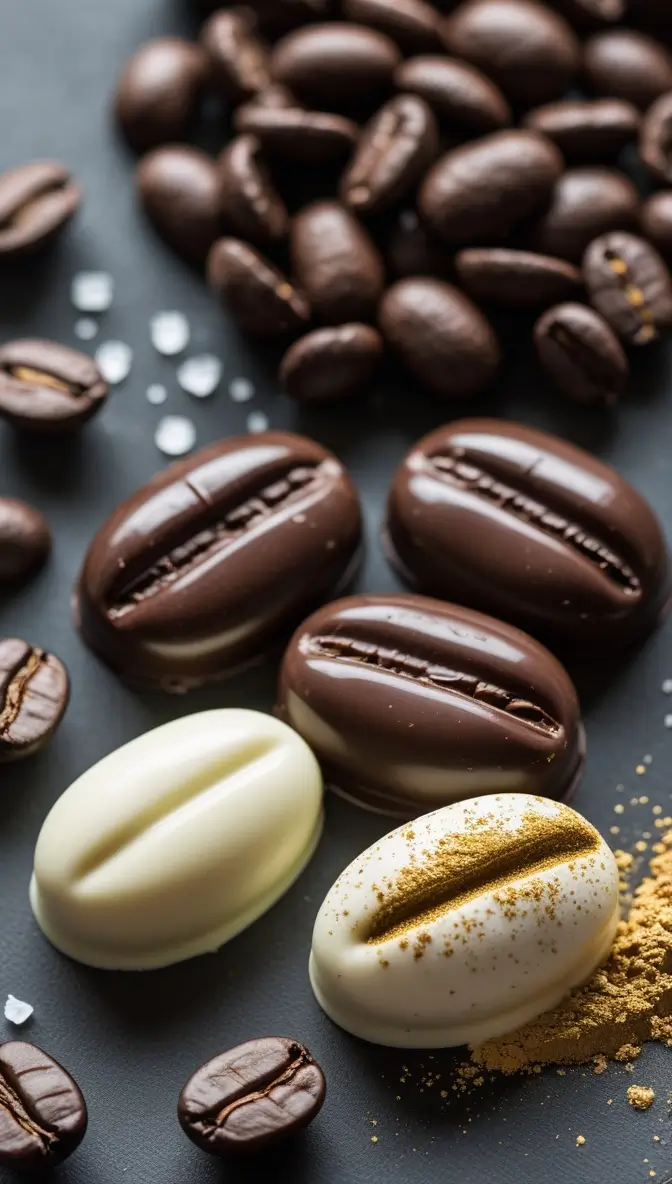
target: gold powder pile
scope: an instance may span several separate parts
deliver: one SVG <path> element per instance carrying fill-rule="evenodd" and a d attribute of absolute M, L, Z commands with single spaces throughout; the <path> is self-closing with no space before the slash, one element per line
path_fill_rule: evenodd
<path fill-rule="evenodd" d="M 628 919 L 620 923 L 609 961 L 581 988 L 576 990 L 558 1007 L 503 1038 L 490 1041 L 472 1049 L 472 1061 L 488 1070 L 509 1073 L 530 1070 L 538 1064 L 575 1064 L 588 1062 L 599 1056 L 628 1061 L 639 1052 L 643 1042 L 653 1040 L 664 1041 L 672 1046 L 672 831 L 668 831 L 654 848 L 658 853 L 650 865 L 650 875 L 636 890 Z"/>
<path fill-rule="evenodd" d="M 633 1108 L 643 1111 L 648 1109 L 653 1103 L 655 1099 L 655 1093 L 653 1089 L 649 1087 L 633 1085 L 626 1090 L 628 1102 Z"/>

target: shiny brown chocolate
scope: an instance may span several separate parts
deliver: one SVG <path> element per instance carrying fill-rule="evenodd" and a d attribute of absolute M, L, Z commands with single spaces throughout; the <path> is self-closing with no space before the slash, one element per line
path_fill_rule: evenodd
<path fill-rule="evenodd" d="M 650 506 L 615 470 L 584 451 L 549 434 L 517 424 L 497 420 L 475 419 L 454 422 L 429 434 L 411 449 L 396 473 L 390 493 L 385 537 L 392 563 L 417 590 L 466 604 L 509 620 L 540 637 L 572 659 L 623 647 L 657 625 L 670 594 L 668 555 L 660 524 Z"/>
<path fill-rule="evenodd" d="M 107 386 L 94 360 L 81 352 L 53 341 L 27 338 L 6 342 L 0 346 L 0 416 L 20 430 L 48 434 L 64 433 L 78 430 L 103 407 L 107 394 Z"/>
<path fill-rule="evenodd" d="M 356 595 L 318 609 L 298 630 L 286 651 L 279 683 L 279 716 L 302 735 L 321 761 L 327 782 L 360 805 L 386 813 L 413 816 L 474 795 L 508 791 L 533 793 L 556 799 L 568 795 L 579 780 L 584 762 L 584 739 L 575 689 L 562 666 L 544 647 L 514 627 L 465 608 L 415 595 Z"/>
<path fill-rule="evenodd" d="M 180 690 L 223 676 L 266 652 L 323 599 L 345 585 L 357 562 L 361 538 L 360 510 L 354 487 L 338 459 L 318 444 L 299 435 L 279 432 L 226 439 L 168 468 L 130 496 L 104 523 L 89 548 L 76 593 L 76 614 L 84 641 L 121 675 L 132 682 Z"/>

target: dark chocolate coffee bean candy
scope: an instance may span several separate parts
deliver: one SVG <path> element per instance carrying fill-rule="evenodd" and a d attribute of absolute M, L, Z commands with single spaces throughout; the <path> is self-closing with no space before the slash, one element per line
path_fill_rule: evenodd
<path fill-rule="evenodd" d="M 69 169 L 56 161 L 36 161 L 21 165 L 0 174 L 0 263 L 30 254 L 51 242 L 61 231 L 75 214 L 81 203 L 81 191 L 73 182 Z"/>
<path fill-rule="evenodd" d="M 438 154 L 439 138 L 437 122 L 429 106 L 417 95 L 398 95 L 383 106 L 363 130 L 354 156 L 341 181 L 340 192 L 344 202 L 356 213 L 367 215 L 379 213 L 398 203 L 414 189 Z"/>
<path fill-rule="evenodd" d="M 20 499 L 0 497 L 0 585 L 24 581 L 43 565 L 51 549 L 51 538 L 48 525 L 41 513 Z"/>
<path fill-rule="evenodd" d="M 580 270 L 564 260 L 520 250 L 504 248 L 469 248 L 459 252 L 455 260 L 455 268 L 461 284 L 475 300 L 515 308 L 532 308 L 549 305 L 575 296 L 582 290 L 582 278 Z"/>
<path fill-rule="evenodd" d="M 117 119 L 128 142 L 136 151 L 141 152 L 161 144 L 186 139 L 206 82 L 209 67 L 202 48 L 178 37 L 161 37 L 143 44 L 126 64 L 118 82 L 115 101 Z"/>
<path fill-rule="evenodd" d="M 342 7 L 343 15 L 347 20 L 374 28 L 391 37 L 406 54 L 440 51 L 442 47 L 440 35 L 440 17 L 435 6 L 422 0 L 343 0 Z"/>
<path fill-rule="evenodd" d="M 599 167 L 568 169 L 556 182 L 549 207 L 535 223 L 529 235 L 529 244 L 534 250 L 580 263 L 587 247 L 592 240 L 612 230 L 637 230 L 639 226 L 640 204 L 638 192 L 628 177 L 618 171 Z"/>
<path fill-rule="evenodd" d="M 499 88 L 477 68 L 467 63 L 442 55 L 421 55 L 404 60 L 397 68 L 393 79 L 397 89 L 418 95 L 425 100 L 448 131 L 463 136 L 477 136 L 504 128 L 512 122 L 511 108 Z"/>
<path fill-rule="evenodd" d="M 229 232 L 261 245 L 270 245 L 283 239 L 289 231 L 289 216 L 285 205 L 272 180 L 263 160 L 260 142 L 250 135 L 240 135 L 230 142 L 221 154 L 218 162 L 219 182 L 219 206 L 223 224 Z"/>
<path fill-rule="evenodd" d="M 16 638 L 0 639 L 0 763 L 22 759 L 41 749 L 48 743 L 62 720 L 69 702 L 69 678 L 66 668 L 56 656 Z M 0 1119 L 2 1115 L 2 1085 L 0 1076 Z"/>
<path fill-rule="evenodd" d="M 539 319 L 534 329 L 534 341 L 539 359 L 544 369 L 559 390 L 574 401 L 590 405 L 608 407 L 614 406 L 625 388 L 629 375 L 628 361 L 619 340 L 604 319 L 592 309 L 578 303 L 565 303 L 550 309 Z"/>
<path fill-rule="evenodd" d="M 260 103 L 248 103 L 236 112 L 233 123 L 239 133 L 249 133 L 254 136 L 268 156 L 308 166 L 319 166 L 327 162 L 345 157 L 355 146 L 359 132 L 357 124 L 342 116 L 326 112 L 309 111 L 297 106 L 265 106 Z"/>
<path fill-rule="evenodd" d="M 668 261 L 672 262 L 672 189 L 652 195 L 643 204 L 641 221 L 643 234 L 652 242 L 657 249 Z"/>
<path fill-rule="evenodd" d="M 214 244 L 208 256 L 207 269 L 209 285 L 227 311 L 244 331 L 254 336 L 271 338 L 297 334 L 307 327 L 310 317 L 310 308 L 305 297 L 274 265 L 248 244 L 236 238 L 221 238 Z"/>
<path fill-rule="evenodd" d="M 223 95 L 234 102 L 239 102 L 249 99 L 270 87 L 271 81 L 269 53 L 262 41 L 255 35 L 254 20 L 247 19 L 244 11 L 228 11 L 221 9 L 214 13 L 204 25 L 201 31 L 200 40 L 208 59 L 211 80 Z"/>
<path fill-rule="evenodd" d="M 663 184 L 672 184 L 672 89 L 655 102 L 647 112 L 642 123 L 639 144 L 640 157 L 655 179 Z"/>
<path fill-rule="evenodd" d="M 400 60 L 400 53 L 393 40 L 376 30 L 352 23 L 334 22 L 313 24 L 289 34 L 276 45 L 272 57 L 272 72 L 275 80 L 289 87 L 302 101 L 319 108 L 351 109 L 362 102 L 373 102 L 385 96 L 391 88 L 393 73 Z"/>
<path fill-rule="evenodd" d="M 325 404 L 358 394 L 372 379 L 382 359 L 383 346 L 380 334 L 368 325 L 355 323 L 317 329 L 301 338 L 291 346 L 283 358 L 280 370 L 280 379 L 287 393 L 300 402 L 308 404 Z"/>
<path fill-rule="evenodd" d="M 293 271 L 299 285 L 305 293 L 316 316 L 324 322 L 335 324 L 373 319 L 384 285 L 384 272 L 381 257 L 368 232 L 346 207 L 336 201 L 320 201 L 307 206 L 294 217 L 291 234 L 291 255 Z"/>
<path fill-rule="evenodd" d="M 77 430 L 102 408 L 107 394 L 107 386 L 94 360 L 85 354 L 55 342 L 37 339 L 21 339 L 0 345 L 0 415 L 18 429 L 49 434 Z"/>
<path fill-rule="evenodd" d="M 663 45 L 644 34 L 630 29 L 615 29 L 595 34 L 585 43 L 584 70 L 588 86 L 596 94 L 616 97 L 630 102 L 642 110 L 646 110 L 655 100 L 672 88 L 672 55 Z"/>
<path fill-rule="evenodd" d="M 45 1172 L 59 1164 L 75 1151 L 85 1136 L 88 1120 L 86 1103 L 78 1086 L 68 1072 L 55 1060 L 36 1046 L 23 1041 L 11 1041 L 0 1045 L 0 1165 L 17 1172 Z"/>
<path fill-rule="evenodd" d="M 662 332 L 672 330 L 672 278 L 664 261 L 653 246 L 644 239 L 622 232 L 614 232 L 600 237 L 590 244 L 584 256 L 583 267 L 584 278 L 591 302 L 621 338 L 630 345 L 645 345 L 656 339 Z"/>
<path fill-rule="evenodd" d="M 477 419 L 455 422 L 428 435 L 410 450 L 395 476 L 389 497 L 386 536 L 392 563 L 416 589 L 490 612 L 527 629 L 575 660 L 624 647 L 656 626 L 670 598 L 670 581 L 667 548 L 659 522 L 647 502 L 617 472 L 588 453 L 552 435 L 522 425 L 497 420 Z"/>
<path fill-rule="evenodd" d="M 524 120 L 524 125 L 545 135 L 554 142 L 568 162 L 579 163 L 598 163 L 613 161 L 625 146 L 637 139 L 641 120 L 640 111 L 631 103 L 622 99 L 603 98 L 590 100 L 567 100 L 542 106 L 529 112 Z"/>
<path fill-rule="evenodd" d="M 278 715 L 308 741 L 322 766 L 326 782 L 360 805 L 386 813 L 412 817 L 477 794 L 514 790 L 558 799 L 570 794 L 583 771 L 585 744 L 576 693 L 563 667 L 543 646 L 516 628 L 466 608 L 415 595 L 354 595 L 323 607 L 300 626 L 284 655 L 278 691 Z"/>
<path fill-rule="evenodd" d="M 136 169 L 136 187 L 141 204 L 156 229 L 173 249 L 190 263 L 201 265 L 220 232 L 219 215 L 219 175 L 215 162 L 200 150 L 186 145 L 172 145 L 157 148 L 143 156 Z"/>

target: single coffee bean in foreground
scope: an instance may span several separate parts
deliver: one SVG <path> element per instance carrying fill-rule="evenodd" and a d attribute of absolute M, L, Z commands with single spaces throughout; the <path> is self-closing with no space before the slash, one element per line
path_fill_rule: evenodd
<path fill-rule="evenodd" d="M 529 235 L 529 243 L 533 249 L 580 263 L 587 247 L 592 240 L 611 230 L 635 230 L 639 228 L 640 204 L 638 192 L 628 177 L 615 170 L 597 167 L 568 169 L 556 182 L 549 207 L 535 223 Z"/>
<path fill-rule="evenodd" d="M 319 166 L 346 156 L 355 146 L 359 133 L 359 128 L 353 121 L 339 115 L 326 112 L 307 111 L 297 106 L 263 106 L 261 102 L 248 104 L 238 109 L 234 118 L 234 125 L 239 133 L 249 133 L 254 136 L 268 156 L 309 166 Z"/>
<path fill-rule="evenodd" d="M 400 51 L 391 39 L 378 31 L 358 24 L 337 21 L 329 23 L 313 24 L 289 34 L 276 45 L 272 55 L 271 64 L 273 79 L 289 87 L 305 104 L 326 109 L 349 110 L 361 103 L 381 101 L 391 89 L 393 72 L 401 59 Z"/>
<path fill-rule="evenodd" d="M 393 831 L 356 858 L 333 885 L 320 908 L 314 928 L 309 970 L 314 994 L 327 1015 L 341 1027 L 364 1040 L 393 1047 L 428 1048 L 471 1044 L 506 1034 L 558 1004 L 574 986 L 584 983 L 609 955 L 619 920 L 619 876 L 615 858 L 597 830 L 573 809 L 538 797 L 503 792 L 437 810 Z"/>
<path fill-rule="evenodd" d="M 344 202 L 356 213 L 367 215 L 379 213 L 395 205 L 411 192 L 437 157 L 439 149 L 439 135 L 436 119 L 429 106 L 418 96 L 401 94 L 384 105 L 363 130 L 353 158 L 341 180 L 340 191 Z"/>
<path fill-rule="evenodd" d="M 380 304 L 379 327 L 388 346 L 399 355 L 409 373 L 431 392 L 446 398 L 458 398 L 476 395 L 486 389 L 494 379 L 500 366 L 501 357 L 498 341 L 488 321 L 466 295 L 454 286 L 428 276 L 403 279 L 387 289 Z"/>
<path fill-rule="evenodd" d="M 56 161 L 36 161 L 21 165 L 0 174 L 0 263 L 27 255 L 50 243 L 61 231 L 75 214 L 81 203 L 81 191 L 73 181 L 69 169 Z"/>
<path fill-rule="evenodd" d="M 233 139 L 222 152 L 218 160 L 219 183 L 219 205 L 223 226 L 228 232 L 263 246 L 278 242 L 287 235 L 289 228 L 289 216 L 284 203 L 272 180 L 263 160 L 261 146 L 258 140 L 250 135 L 242 135 Z"/>
<path fill-rule="evenodd" d="M 107 386 L 94 360 L 84 354 L 55 342 L 37 339 L 23 339 L 4 343 L 0 348 L 0 415 L 18 429 L 46 434 L 76 431 L 103 407 L 107 393 Z"/>
<path fill-rule="evenodd" d="M 625 647 L 657 626 L 670 601 L 670 568 L 663 531 L 650 505 L 616 471 L 588 453 L 552 435 L 522 425 L 497 420 L 477 419 L 454 422 L 429 434 L 410 450 L 395 476 L 389 498 L 385 541 L 394 567 L 418 590 L 477 608 L 517 624 L 574 660 Z"/>
<path fill-rule="evenodd" d="M 383 355 L 383 344 L 380 334 L 370 326 L 359 323 L 317 329 L 301 338 L 292 345 L 283 358 L 280 370 L 280 381 L 290 396 L 306 404 L 325 404 L 358 394 L 365 389 L 377 370 Z"/>
<path fill-rule="evenodd" d="M 642 230 L 644 234 L 667 260 L 672 264 L 672 190 L 654 194 L 644 202 L 642 209 Z"/>
<path fill-rule="evenodd" d="M 314 202 L 299 212 L 293 219 L 290 247 L 293 271 L 299 285 L 305 293 L 316 316 L 323 322 L 337 324 L 352 321 L 371 321 L 384 288 L 384 271 L 381 257 L 367 230 L 345 206 L 335 201 Z"/>
<path fill-rule="evenodd" d="M 201 1150 L 218 1157 L 257 1152 L 274 1147 L 309 1124 L 320 1111 L 326 1097 L 326 1083 L 322 1070 L 305 1046 L 291 1039 L 280 1037 L 264 1037 L 249 1041 L 213 1058 L 194 1073 L 182 1089 L 178 1104 L 178 1119 L 184 1132 Z"/>
<path fill-rule="evenodd" d="M 256 337 L 271 338 L 296 335 L 307 328 L 310 320 L 310 307 L 304 295 L 268 260 L 244 241 L 231 237 L 219 239 L 213 246 L 207 258 L 207 273 L 209 285 L 223 306 L 244 332 Z"/>
<path fill-rule="evenodd" d="M 68 673 L 64 665 L 56 656 L 16 638 L 0 639 L 0 763 L 14 761 L 32 755 L 48 743 L 62 720 L 68 705 L 70 690 Z"/>
<path fill-rule="evenodd" d="M 269 53 L 262 41 L 255 35 L 253 21 L 248 19 L 243 11 L 227 11 L 220 9 L 212 15 L 202 28 L 200 38 L 208 60 L 211 79 L 219 91 L 229 100 L 237 102 L 252 98 L 270 86 L 271 82 Z"/>
<path fill-rule="evenodd" d="M 545 135 L 554 142 L 568 162 L 593 164 L 613 161 L 626 145 L 637 139 L 641 117 L 637 107 L 623 99 L 606 98 L 590 100 L 566 100 L 540 107 L 528 113 L 524 120 L 524 125 Z"/>
<path fill-rule="evenodd" d="M 639 145 L 640 156 L 656 181 L 665 184 L 672 184 L 672 88 L 669 92 L 656 101 L 647 112 L 642 123 Z"/>
<path fill-rule="evenodd" d="M 591 302 L 623 340 L 629 345 L 645 345 L 659 337 L 661 333 L 672 329 L 672 278 L 664 261 L 652 245 L 639 237 L 622 232 L 615 232 L 597 238 L 588 248 L 583 259 L 584 278 Z"/>
<path fill-rule="evenodd" d="M 284 656 L 278 692 L 278 714 L 308 742 L 321 764 L 326 782 L 358 805 L 384 813 L 410 817 L 475 794 L 512 790 L 562 799 L 574 790 L 584 769 L 585 743 L 576 693 L 566 672 L 548 650 L 516 628 L 466 608 L 415 595 L 355 595 L 321 608 L 299 627 Z"/>
<path fill-rule="evenodd" d="M 444 41 L 449 52 L 476 65 L 495 81 L 516 105 L 529 107 L 563 96 L 578 72 L 580 60 L 580 45 L 574 32 L 562 17 L 547 6 L 528 0 L 471 0 L 458 6 L 457 10 L 445 20 L 443 27 Z"/>
<path fill-rule="evenodd" d="M 202 265 L 211 247 L 221 232 L 219 216 L 220 179 L 216 163 L 201 150 L 185 145 L 171 145 L 157 148 L 142 157 L 136 169 L 136 188 L 143 208 L 157 230 L 171 247 L 191 264 Z"/>
<path fill-rule="evenodd" d="M 628 29 L 614 29 L 595 34 L 585 43 L 584 70 L 588 87 L 597 94 L 619 98 L 631 102 L 641 110 L 645 110 L 657 99 L 672 88 L 672 56 L 663 45 L 643 33 Z"/>
<path fill-rule="evenodd" d="M 406 54 L 441 51 L 442 45 L 440 34 L 440 17 L 435 7 L 424 0 L 343 0 L 342 11 L 347 20 L 370 26 L 391 37 Z"/>
<path fill-rule="evenodd" d="M 359 560 L 362 528 L 358 497 L 346 471 L 334 455 L 306 437 L 277 432 L 227 438 L 165 469 L 125 500 L 101 527 L 89 548 L 76 592 L 77 622 L 86 643 L 113 669 L 132 682 L 180 691 L 223 676 L 243 664 L 263 655 L 294 629 L 306 612 L 347 584 Z"/>
<path fill-rule="evenodd" d="M 51 547 L 51 538 L 48 525 L 41 513 L 23 501 L 14 498 L 0 497 L 0 585 L 18 582 L 25 580 L 44 564 Z"/>
<path fill-rule="evenodd" d="M 430 169 L 420 190 L 418 207 L 432 229 L 448 243 L 467 246 L 477 242 L 491 243 L 507 238 L 518 224 L 541 211 L 550 199 L 554 185 L 564 170 L 563 158 L 555 145 L 537 133 L 523 129 L 498 132 L 451 150 Z"/>
<path fill-rule="evenodd" d="M 459 252 L 455 260 L 455 268 L 461 284 L 474 299 L 511 308 L 531 308 L 549 305 L 578 295 L 582 288 L 582 277 L 579 269 L 564 260 L 520 250 L 505 248 L 470 248 Z"/>
<path fill-rule="evenodd" d="M 512 123 L 512 114 L 508 102 L 496 85 L 479 70 L 465 62 L 442 55 L 421 55 L 404 60 L 398 67 L 394 76 L 395 85 L 399 90 L 416 94 L 425 100 L 447 131 L 459 135 L 480 135 L 502 129 Z"/>
<path fill-rule="evenodd" d="M 322 828 L 322 780 L 317 762 L 304 741 L 276 718 L 251 710 L 219 709 L 180 718 L 136 738 L 92 766 L 61 795 L 46 818 L 37 841 L 30 897 L 34 915 L 45 936 L 62 952 L 87 965 L 116 970 L 149 970 L 215 951 L 267 911 L 289 889 L 314 853 Z"/>
<path fill-rule="evenodd" d="M 141 46 L 126 64 L 117 85 L 115 104 L 117 119 L 126 138 L 133 149 L 142 152 L 161 144 L 185 139 L 206 83 L 208 68 L 206 56 L 201 48 L 179 37 L 161 37 L 148 42 Z"/>
<path fill-rule="evenodd" d="M 35 1045 L 22 1041 L 11 1041 L 0 1045 L 0 1166 L 19 1172 L 46 1172 L 63 1161 L 77 1149 L 86 1133 L 88 1119 L 86 1103 L 80 1089 L 69 1073 L 54 1059 Z"/>
<path fill-rule="evenodd" d="M 620 342 L 606 321 L 592 309 L 578 303 L 565 303 L 548 310 L 538 321 L 534 329 L 534 342 L 540 362 L 556 386 L 572 400 L 590 405 L 612 407 L 616 404 L 626 385 L 629 375 L 628 361 Z"/>

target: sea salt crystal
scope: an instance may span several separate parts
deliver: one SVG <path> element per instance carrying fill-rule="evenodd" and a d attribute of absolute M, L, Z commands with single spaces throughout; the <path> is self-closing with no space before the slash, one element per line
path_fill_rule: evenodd
<path fill-rule="evenodd" d="M 186 317 L 180 311 L 162 311 L 153 315 L 150 320 L 150 338 L 157 352 L 165 356 L 172 356 L 178 354 L 184 350 L 189 342 L 190 336 L 190 328 Z"/>
<path fill-rule="evenodd" d="M 665 727 L 672 729 L 672 714 L 668 714 L 665 716 L 664 723 Z"/>
<path fill-rule="evenodd" d="M 157 383 L 153 383 L 148 386 L 146 392 L 146 398 L 149 403 L 153 405 L 160 405 L 166 402 L 168 395 L 167 389 L 163 384 Z"/>
<path fill-rule="evenodd" d="M 75 308 L 83 312 L 103 312 L 108 310 L 112 305 L 114 293 L 114 284 L 111 274 L 104 272 L 80 272 L 74 276 L 71 285 L 71 301 Z"/>
<path fill-rule="evenodd" d="M 220 382 L 222 370 L 222 363 L 215 355 L 203 354 L 186 359 L 177 370 L 177 380 L 182 389 L 187 393 L 197 398 L 205 398 L 213 394 Z"/>
<path fill-rule="evenodd" d="M 96 321 L 91 318 L 85 317 L 77 319 L 74 328 L 74 333 L 77 338 L 81 340 L 91 340 L 98 334 L 98 325 Z"/>
<path fill-rule="evenodd" d="M 180 456 L 186 454 L 193 448 L 196 438 L 196 429 L 194 423 L 187 416 L 171 415 L 161 419 L 156 429 L 154 439 L 156 445 L 160 451 L 169 456 Z"/>
<path fill-rule="evenodd" d="M 268 417 L 262 411 L 254 411 L 249 414 L 247 418 L 247 428 L 250 433 L 260 433 L 266 431 L 269 426 Z"/>
<path fill-rule="evenodd" d="M 248 378 L 240 377 L 232 380 L 229 385 L 229 395 L 234 402 L 241 403 L 247 402 L 253 399 L 255 394 L 255 388 L 252 382 Z"/>
<path fill-rule="evenodd" d="M 663 681 L 662 690 L 664 694 L 672 694 L 672 678 L 668 678 Z"/>
<path fill-rule="evenodd" d="M 103 343 L 96 352 L 95 358 L 101 372 L 106 381 L 113 385 L 123 382 L 130 372 L 133 358 L 133 352 L 127 344 L 120 341 L 113 340 Z"/>
<path fill-rule="evenodd" d="M 16 1025 L 22 1025 L 34 1014 L 34 1007 L 28 1003 L 24 1002 L 9 994 L 4 1009 L 4 1013 L 6 1020 Z"/>

